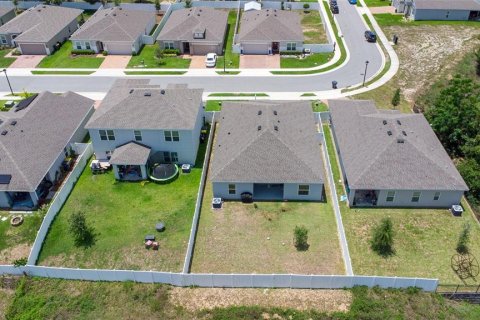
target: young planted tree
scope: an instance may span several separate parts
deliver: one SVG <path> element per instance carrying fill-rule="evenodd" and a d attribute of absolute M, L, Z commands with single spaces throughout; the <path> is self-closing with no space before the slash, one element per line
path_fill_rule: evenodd
<path fill-rule="evenodd" d="M 463 228 L 459 236 L 456 249 L 457 253 L 461 254 L 465 254 L 469 253 L 468 243 L 470 238 L 470 224 L 466 223 L 467 224 L 464 224 Z"/>
<path fill-rule="evenodd" d="M 121 1 L 119 0 L 114 0 L 114 6 L 118 7 L 119 6 L 120 6 Z"/>
<path fill-rule="evenodd" d="M 302 226 L 296 226 L 294 230 L 294 244 L 298 251 L 304 251 L 309 248 L 308 239 L 308 230 L 306 227 Z"/>
<path fill-rule="evenodd" d="M 303 6 L 304 12 L 307 13 L 309 12 L 310 5 L 308 3 L 304 3 Z"/>
<path fill-rule="evenodd" d="M 86 217 L 84 212 L 76 212 L 71 215 L 69 219 L 69 229 L 72 234 L 74 238 L 74 242 L 77 247 L 90 247 L 95 244 L 95 237 L 96 237 L 94 228 L 87 224 Z"/>
<path fill-rule="evenodd" d="M 392 255 L 394 253 L 393 244 L 393 239 L 394 235 L 393 228 L 393 224 L 390 218 L 384 218 L 373 230 L 372 238 L 370 242 L 371 248 L 374 251 L 378 254 L 385 257 Z"/>
<path fill-rule="evenodd" d="M 190 0 L 185 0 L 185 8 L 191 8 L 192 6 L 192 1 Z"/>
<path fill-rule="evenodd" d="M 155 0 L 154 5 L 155 3 L 155 8 L 158 14 L 159 10 L 160 12 L 161 7 L 160 2 L 159 0 Z"/>
<path fill-rule="evenodd" d="M 391 104 L 395 107 L 397 107 L 400 103 L 400 89 L 396 89 L 396 90 L 392 99 Z"/>

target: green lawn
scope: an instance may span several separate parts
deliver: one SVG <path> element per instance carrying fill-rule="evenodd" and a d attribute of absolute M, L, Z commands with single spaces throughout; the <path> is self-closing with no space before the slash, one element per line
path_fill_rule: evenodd
<path fill-rule="evenodd" d="M 205 107 L 205 111 L 220 111 L 221 109 L 221 105 L 222 101 L 216 100 L 207 100 L 206 103 Z"/>
<path fill-rule="evenodd" d="M 326 63 L 331 60 L 334 54 L 332 53 L 316 53 L 305 57 L 306 58 L 281 57 L 280 64 L 281 68 L 310 68 L 319 66 Z"/>
<path fill-rule="evenodd" d="M 72 43 L 70 41 L 66 41 L 54 54 L 45 57 L 39 64 L 36 68 L 87 68 L 96 69 L 101 65 L 105 58 L 99 58 L 94 55 L 89 56 L 85 55 L 79 56 L 71 56 L 72 47 Z"/>
<path fill-rule="evenodd" d="M 372 7 L 376 7 L 389 6 L 391 5 L 391 1 L 387 0 L 364 0 L 367 6 Z M 361 6 L 360 1 L 358 1 L 357 4 L 359 6 Z"/>
<path fill-rule="evenodd" d="M 7 101 L 11 101 L 9 100 L 0 100 L 0 112 L 5 112 L 11 110 L 11 108 L 7 108 L 6 109 L 5 104 Z"/>
<path fill-rule="evenodd" d="M 141 50 L 139 54 L 131 58 L 126 68 L 160 68 L 181 69 L 185 69 L 189 68 L 190 63 L 192 59 L 184 59 L 180 56 L 176 57 L 165 57 L 161 60 L 165 63 L 160 65 L 158 60 L 155 56 L 155 51 L 158 47 L 158 43 L 153 45 L 145 45 Z"/>
<path fill-rule="evenodd" d="M 94 10 L 84 10 L 83 12 L 77 19 L 80 25 L 81 25 L 87 21 L 96 11 Z"/>
<path fill-rule="evenodd" d="M 407 19 L 406 20 L 402 14 L 374 14 L 375 19 L 380 26 L 411 26 L 434 25 L 454 25 L 474 27 L 480 27 L 480 24 L 476 21 L 414 21 Z"/>
<path fill-rule="evenodd" d="M 35 75 L 89 75 L 95 72 L 93 71 L 34 71 L 36 70 L 30 72 Z"/>
<path fill-rule="evenodd" d="M 9 212 L 0 212 L 0 264 L 12 264 L 14 260 L 22 258 L 27 258 L 30 252 L 30 248 L 34 241 L 38 230 L 39 229 L 43 219 L 43 213 L 24 214 L 24 221 L 20 226 L 14 227 L 10 225 L 10 220 L 12 216 L 7 213 Z M 1 221 L 3 217 L 9 218 L 5 221 Z"/>
<path fill-rule="evenodd" d="M 227 40 L 225 46 L 226 68 L 233 69 L 239 68 L 240 55 L 232 52 L 233 39 L 235 30 L 235 26 L 237 14 L 237 10 L 230 10 L 228 17 L 228 28 L 227 33 L 228 31 Z M 216 69 L 223 69 L 224 63 L 224 56 L 218 56 L 217 60 Z"/>
<path fill-rule="evenodd" d="M 320 101 L 316 100 L 318 101 L 312 101 L 312 108 L 314 112 L 323 112 L 328 111 L 328 106 L 324 103 Z"/>
<path fill-rule="evenodd" d="M 325 29 L 324 29 L 322 21 L 320 17 L 319 11 L 315 10 L 297 10 L 301 17 L 301 23 L 305 40 L 304 43 L 308 44 L 312 44 L 327 43 L 327 38 Z"/>
<path fill-rule="evenodd" d="M 268 97 L 268 94 L 264 93 L 213 93 L 208 95 L 210 96 L 208 97 L 247 97 L 251 96 L 264 97 Z"/>
<path fill-rule="evenodd" d="M 462 284 L 462 282 L 451 268 L 451 258 L 455 251 L 458 236 L 464 224 L 468 222 L 471 226 L 471 233 L 470 248 L 474 256 L 480 257 L 480 247 L 476 244 L 480 243 L 480 225 L 474 220 L 473 215 L 467 208 L 462 217 L 453 217 L 447 209 L 371 208 L 349 208 L 345 202 L 341 202 L 340 206 L 354 272 L 356 274 L 365 275 L 399 276 L 437 278 L 444 284 Z M 394 240 L 395 255 L 387 258 L 382 257 L 372 251 L 369 244 L 373 227 L 378 224 L 381 219 L 387 217 L 392 219 L 395 233 Z M 338 195 L 344 194 L 343 185 L 339 182 L 341 178 L 336 156 L 328 126 L 324 125 L 325 135 Z M 470 279 L 465 282 L 471 284 L 480 284 L 475 280 Z"/>
<path fill-rule="evenodd" d="M 179 178 L 171 183 L 161 185 L 150 182 L 116 182 L 112 172 L 101 175 L 92 175 L 88 166 L 83 172 L 66 203 L 52 225 L 39 257 L 39 264 L 43 265 L 88 268 L 105 268 L 171 271 L 182 271 L 202 169 L 201 166 L 205 150 L 205 144 L 201 144 L 196 166 L 190 174 L 180 174 Z M 86 249 L 75 247 L 70 233 L 68 220 L 71 214 L 80 210 L 86 214 L 88 222 L 95 227 L 97 234 L 97 242 L 91 247 Z M 144 248 L 144 237 L 148 234 L 155 234 L 160 246 L 159 251 L 148 250 Z M 155 224 L 159 221 L 165 221 L 167 230 L 159 234 L 155 230 Z"/>
<path fill-rule="evenodd" d="M 5 55 L 9 53 L 12 50 L 10 49 L 3 49 L 5 50 L 0 50 L 0 68 L 6 68 L 10 66 L 15 60 L 15 58 L 13 58 L 5 57 Z"/>

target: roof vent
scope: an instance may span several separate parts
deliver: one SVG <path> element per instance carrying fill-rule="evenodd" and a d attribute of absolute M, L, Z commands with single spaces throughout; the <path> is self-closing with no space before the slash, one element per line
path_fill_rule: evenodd
<path fill-rule="evenodd" d="M 408 136 L 407 135 L 406 131 L 402 131 L 402 133 L 404 136 Z"/>
<path fill-rule="evenodd" d="M 200 13 L 197 13 L 197 16 L 200 16 Z"/>
<path fill-rule="evenodd" d="M 274 115 L 278 115 L 277 111 L 275 110 L 273 111 Z"/>
<path fill-rule="evenodd" d="M 262 115 L 262 111 L 260 109 L 257 114 L 260 115 Z"/>
<path fill-rule="evenodd" d="M 134 92 L 134 89 L 131 89 L 129 92 L 130 94 Z"/>
<path fill-rule="evenodd" d="M 259 125 L 257 128 L 258 131 L 260 131 L 262 127 Z M 2 132 L 2 134 L 3 134 L 3 133 Z"/>
<path fill-rule="evenodd" d="M 151 92 L 145 92 L 144 95 L 146 97 L 150 97 L 151 96 Z"/>
<path fill-rule="evenodd" d="M 390 131 L 387 131 L 388 136 L 392 136 L 392 131 L 388 130 Z"/>
<path fill-rule="evenodd" d="M 15 126 L 17 123 L 16 119 L 15 121 L 14 119 L 10 124 L 13 126 Z"/>
<path fill-rule="evenodd" d="M 9 131 L 5 130 L 1 132 L 1 135 L 5 136 L 5 134 L 6 136 L 8 132 Z"/>
<path fill-rule="evenodd" d="M 404 139 L 401 137 L 397 137 L 397 143 L 404 143 Z"/>
<path fill-rule="evenodd" d="M 278 131 L 278 126 L 274 126 L 274 130 L 277 131 Z"/>
<path fill-rule="evenodd" d="M 160 92 L 163 96 L 165 94 L 165 90 L 162 89 Z"/>
<path fill-rule="evenodd" d="M 402 124 L 400 120 L 397 120 L 397 124 L 400 125 Z"/>
<path fill-rule="evenodd" d="M 386 125 L 387 124 L 387 120 L 383 120 L 383 125 Z"/>

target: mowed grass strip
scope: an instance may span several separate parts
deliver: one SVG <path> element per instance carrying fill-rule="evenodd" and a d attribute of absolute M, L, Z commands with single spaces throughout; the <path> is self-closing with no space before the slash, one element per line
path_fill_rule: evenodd
<path fill-rule="evenodd" d="M 113 172 L 93 176 L 87 165 L 61 211 L 54 221 L 48 234 L 40 255 L 39 265 L 88 268 L 106 268 L 144 270 L 173 271 L 178 272 L 182 270 L 201 175 L 205 144 L 201 144 L 197 164 L 190 174 L 182 174 L 172 183 L 162 185 L 151 182 L 115 182 Z M 97 238 L 96 244 L 89 248 L 76 247 L 69 229 L 69 218 L 71 214 L 82 210 L 86 215 L 88 224 L 96 228 Z M 157 251 L 147 250 L 144 247 L 144 237 L 148 234 L 154 234 L 161 248 Z M 161 233 L 155 232 L 155 224 L 160 221 L 166 222 L 166 230 Z"/>
<path fill-rule="evenodd" d="M 101 57 L 96 57 L 96 55 L 83 55 L 71 56 L 72 47 L 72 43 L 70 41 L 66 41 L 60 48 L 51 55 L 47 56 L 41 60 L 37 68 L 87 68 L 96 69 L 101 65 L 105 58 Z"/>
<path fill-rule="evenodd" d="M 468 223 L 471 227 L 471 238 L 469 247 L 474 256 L 480 257 L 480 247 L 476 244 L 480 243 L 480 226 L 474 219 L 470 210 L 464 205 L 465 211 L 462 217 L 453 217 L 449 210 L 445 209 L 379 208 L 349 208 L 345 202 L 341 202 L 340 206 L 354 272 L 359 275 L 370 275 L 438 278 L 442 284 L 463 284 L 451 267 L 451 258 L 456 252 L 455 250 L 458 238 L 464 224 Z M 370 249 L 370 241 L 373 229 L 382 219 L 387 217 L 392 220 L 395 232 L 394 245 L 395 255 L 384 259 Z M 341 176 L 328 127 L 324 125 L 325 135 L 338 195 L 344 194 L 343 187 L 339 181 Z M 467 279 L 466 284 L 479 284 L 478 279 Z"/>

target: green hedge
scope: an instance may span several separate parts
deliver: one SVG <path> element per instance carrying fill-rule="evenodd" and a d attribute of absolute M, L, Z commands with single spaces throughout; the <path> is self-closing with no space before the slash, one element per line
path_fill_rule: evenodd
<path fill-rule="evenodd" d="M 300 55 L 304 53 L 301 51 L 282 51 L 281 50 L 280 55 Z"/>
<path fill-rule="evenodd" d="M 95 51 L 93 50 L 84 49 L 82 50 L 74 49 L 70 52 L 73 54 L 82 55 L 91 55 L 95 54 Z"/>
<path fill-rule="evenodd" d="M 163 49 L 162 52 L 164 55 L 178 55 L 180 54 L 180 50 L 176 49 Z"/>

